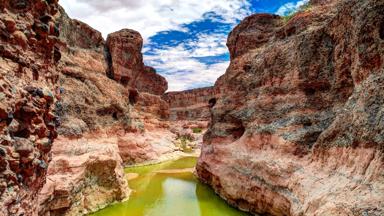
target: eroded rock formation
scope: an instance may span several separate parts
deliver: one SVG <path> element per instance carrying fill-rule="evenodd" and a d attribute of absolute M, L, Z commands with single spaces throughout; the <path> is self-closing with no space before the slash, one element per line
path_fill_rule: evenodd
<path fill-rule="evenodd" d="M 109 54 L 107 55 L 109 65 L 108 74 L 111 78 L 131 88 L 135 88 L 139 91 L 157 95 L 163 95 L 168 88 L 168 84 L 164 77 L 157 74 L 154 68 L 145 66 L 143 62 L 143 56 L 141 52 L 143 45 L 143 40 L 139 32 L 129 29 L 124 29 L 119 31 L 109 34 L 106 43 L 106 49 Z"/>
<path fill-rule="evenodd" d="M 59 136 L 58 141 L 53 144 L 52 159 L 48 169 L 48 180 L 39 196 L 40 208 L 40 215 L 80 215 L 87 214 L 114 202 L 123 200 L 128 197 L 130 191 L 123 173 L 123 165 L 128 165 L 166 160 L 183 152 L 183 147 L 179 142 L 179 137 L 185 134 L 193 134 L 192 128 L 182 126 L 167 121 L 169 117 L 169 104 L 160 97 L 167 89 L 167 81 L 152 68 L 144 65 L 141 52 L 142 42 L 140 34 L 132 30 L 124 30 L 111 34 L 105 43 L 100 33 L 81 21 L 70 19 L 61 7 L 58 19 L 61 30 L 60 38 L 63 42 L 62 47 L 62 67 L 59 81 L 60 85 L 58 95 L 61 99 L 56 105 L 56 112 L 60 116 L 62 124 L 58 129 Z M 198 135 L 191 136 L 190 143 L 184 145 L 191 149 L 198 145 L 194 142 L 201 142 L 202 129 Z M 111 80 L 107 75 L 111 70 L 113 75 Z"/>
<path fill-rule="evenodd" d="M 62 49 L 62 67 L 59 80 L 60 86 L 58 92 L 60 100 L 56 105 L 56 112 L 60 117 L 62 124 L 58 129 L 59 137 L 52 147 L 52 160 L 48 168 L 47 181 L 39 195 L 39 215 L 81 215 L 93 212 L 107 205 L 127 198 L 130 191 L 124 176 L 123 165 L 116 142 L 103 138 L 107 136 L 103 130 L 114 125 L 129 128 L 129 114 L 130 110 L 128 101 L 129 93 L 128 89 L 106 77 L 107 63 L 104 56 L 104 41 L 100 33 L 81 21 L 70 19 L 61 7 L 58 21 L 61 30 L 60 37 L 63 42 Z"/>
<path fill-rule="evenodd" d="M 168 83 L 165 78 L 158 74 L 157 74 L 155 69 L 151 67 L 147 66 L 145 66 L 143 70 L 138 76 L 135 83 L 135 87 L 141 92 L 144 92 L 155 95 L 162 95 L 167 91 L 168 87 Z"/>
<path fill-rule="evenodd" d="M 142 71 L 144 66 L 143 59 L 141 52 L 143 45 L 143 40 L 139 32 L 129 29 L 125 29 L 109 34 L 106 43 L 108 52 L 110 53 L 110 57 L 109 61 L 110 67 L 108 73 L 111 78 L 125 85 L 133 86 L 138 75 L 140 71 Z"/>
<path fill-rule="evenodd" d="M 52 143 L 57 136 L 56 127 L 60 124 L 54 112 L 56 100 L 56 86 L 58 78 L 57 64 L 60 59 L 58 32 L 57 23 L 55 19 L 58 9 L 57 1 L 44 1 L 38 0 L 20 1 L 0 0 L 0 215 L 37 215 L 38 207 L 37 194 L 45 182 L 48 163 L 51 159 L 50 152 Z"/>
<path fill-rule="evenodd" d="M 119 154 L 116 138 L 110 138 L 106 134 L 98 133 L 92 133 L 86 134 L 81 138 L 77 139 L 72 139 L 60 136 L 55 142 L 52 148 L 52 160 L 49 165 L 47 181 L 39 195 L 40 215 L 60 216 L 63 215 L 74 216 L 83 215 L 94 212 L 112 203 L 129 198 L 130 190 L 124 175 L 123 162 Z"/>
<path fill-rule="evenodd" d="M 383 160 L 384 128 L 383 113 L 384 93 L 384 39 L 383 34 L 384 2 L 377 0 L 336 0 L 330 1 L 316 0 L 306 9 L 299 12 L 287 21 L 280 17 L 266 14 L 259 14 L 248 17 L 233 30 L 228 39 L 228 46 L 231 53 L 231 63 L 226 73 L 217 82 L 214 87 L 225 93 L 219 97 L 211 110 L 212 121 L 208 131 L 205 135 L 202 153 L 197 166 L 197 173 L 200 179 L 214 188 L 216 192 L 233 205 L 249 212 L 276 215 L 384 215 L 384 164 Z"/>
<path fill-rule="evenodd" d="M 169 103 L 170 108 L 170 112 L 169 116 L 170 120 L 174 121 L 181 120 L 193 120 L 210 121 L 210 106 L 214 106 L 216 99 L 220 94 L 217 88 L 209 87 L 206 88 L 194 89 L 185 91 L 175 92 L 169 92 L 163 95 L 163 99 Z"/>

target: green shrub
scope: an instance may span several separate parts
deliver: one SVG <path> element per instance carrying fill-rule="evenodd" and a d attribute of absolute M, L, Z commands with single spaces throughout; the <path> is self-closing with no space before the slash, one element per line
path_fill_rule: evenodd
<path fill-rule="evenodd" d="M 202 128 L 193 128 L 192 131 L 193 129 L 193 133 L 198 134 L 198 133 L 202 133 Z"/>
<path fill-rule="evenodd" d="M 183 152 L 187 152 L 188 153 L 193 151 L 193 150 L 189 144 L 193 141 L 193 138 L 187 135 L 181 135 L 183 136 L 179 136 L 178 139 L 180 142 L 180 146 Z"/>
<path fill-rule="evenodd" d="M 305 4 L 300 7 L 297 11 L 293 11 L 288 14 L 285 16 L 283 16 L 283 20 L 286 22 L 287 22 L 298 13 L 301 12 L 305 12 L 311 10 L 311 5 L 309 2 Z"/>

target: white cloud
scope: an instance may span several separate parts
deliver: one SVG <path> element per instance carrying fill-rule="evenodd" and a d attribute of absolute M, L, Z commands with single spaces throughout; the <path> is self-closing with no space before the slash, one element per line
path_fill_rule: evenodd
<path fill-rule="evenodd" d="M 224 54 L 228 52 L 228 50 L 226 46 L 227 36 L 228 35 L 220 34 L 202 34 L 198 35 L 198 40 L 189 42 L 186 45 L 190 47 L 194 47 L 194 48 L 190 54 L 190 55 L 194 57 L 198 57 L 215 56 Z"/>
<path fill-rule="evenodd" d="M 154 50 L 154 54 L 149 56 L 144 56 L 146 63 L 154 67 L 166 77 L 169 83 L 169 91 L 178 91 L 193 88 L 197 86 L 209 86 L 213 85 L 217 78 L 224 73 L 229 64 L 229 61 L 214 63 L 216 64 L 206 64 L 196 58 L 222 55 L 228 52 L 225 44 L 226 40 L 226 35 L 222 34 L 215 34 L 211 35 L 207 34 L 199 34 L 197 40 L 193 41 L 188 41 L 175 47 L 167 47 Z"/>
<path fill-rule="evenodd" d="M 109 33 L 125 28 L 129 28 L 134 29 L 140 32 L 145 40 L 154 35 L 158 32 L 168 30 L 183 30 L 180 25 L 192 22 L 203 18 L 203 15 L 208 12 L 213 12 L 223 17 L 222 22 L 235 23 L 237 19 L 241 19 L 250 13 L 248 9 L 250 3 L 246 0 L 204 0 L 204 3 L 200 0 L 147 0 L 143 1 L 137 0 L 111 0 L 107 1 L 103 0 L 61 0 L 60 3 L 66 10 L 70 17 L 79 19 L 83 21 L 102 32 L 104 38 Z"/>
<path fill-rule="evenodd" d="M 211 65 L 207 65 L 195 60 L 191 59 L 180 59 L 180 61 L 167 63 L 162 65 L 162 67 L 168 68 L 172 70 L 172 67 L 177 67 L 181 64 L 186 65 L 185 70 L 193 66 L 193 71 L 188 71 L 184 73 L 180 73 L 180 70 L 173 74 L 164 75 L 168 81 L 169 85 L 168 91 L 179 91 L 196 88 L 197 87 L 204 87 L 211 86 L 216 82 L 217 78 L 224 74 L 230 62 L 223 62 Z"/>
<path fill-rule="evenodd" d="M 298 10 L 301 7 L 309 2 L 309 0 L 302 0 L 295 3 L 293 2 L 289 2 L 281 6 L 275 13 L 281 16 L 285 16 L 293 12 Z"/>

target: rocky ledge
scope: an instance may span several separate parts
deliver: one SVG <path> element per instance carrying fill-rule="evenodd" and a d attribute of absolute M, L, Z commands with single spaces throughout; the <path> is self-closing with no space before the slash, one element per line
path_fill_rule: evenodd
<path fill-rule="evenodd" d="M 197 166 L 197 174 L 202 181 L 212 186 L 216 192 L 231 204 L 241 209 L 255 214 L 280 215 L 369 215 L 376 216 L 384 214 L 384 151 L 384 114 L 383 110 L 384 100 L 384 2 L 379 0 L 315 0 L 289 19 L 267 14 L 258 14 L 248 17 L 231 32 L 228 39 L 228 46 L 231 53 L 231 63 L 226 73 L 217 81 L 215 88 L 227 93 L 217 98 L 215 106 L 211 109 L 212 121 L 204 139 L 202 153 Z"/>

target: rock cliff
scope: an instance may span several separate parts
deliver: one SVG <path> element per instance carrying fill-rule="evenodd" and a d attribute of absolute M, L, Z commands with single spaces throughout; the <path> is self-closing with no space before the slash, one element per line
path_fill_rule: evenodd
<path fill-rule="evenodd" d="M 124 176 L 123 165 L 152 162 L 163 160 L 183 152 L 179 139 L 181 132 L 191 134 L 193 129 L 180 127 L 175 123 L 169 123 L 169 104 L 160 97 L 167 89 L 167 81 L 152 68 L 144 65 L 142 58 L 142 38 L 138 32 L 126 29 L 110 34 L 106 43 L 100 33 L 86 24 L 68 17 L 64 10 L 60 8 L 58 18 L 60 28 L 61 50 L 61 67 L 59 79 L 60 88 L 57 93 L 60 100 L 56 105 L 56 112 L 59 116 L 62 124 L 58 129 L 59 137 L 52 147 L 52 160 L 48 168 L 48 180 L 39 195 L 40 215 L 81 215 L 93 212 L 109 204 L 128 198 L 130 191 Z M 194 141 L 201 142 L 202 130 L 198 136 L 192 136 L 188 148 L 195 148 Z"/>
<path fill-rule="evenodd" d="M 157 95 L 163 95 L 168 88 L 167 80 L 156 73 L 155 69 L 144 65 L 143 60 L 143 56 L 141 52 L 143 45 L 143 40 L 139 32 L 128 29 L 124 29 L 110 34 L 109 33 L 106 43 L 107 57 L 109 68 L 107 72 L 109 77 L 131 88 L 135 88 L 139 91 Z"/>
<path fill-rule="evenodd" d="M 169 92 L 163 95 L 163 99 L 169 103 L 170 110 L 169 119 L 173 121 L 180 120 L 199 120 L 206 121 L 210 120 L 210 115 L 209 108 L 214 104 L 216 99 L 220 94 L 217 88 L 208 87 L 206 88 L 194 89 L 185 91 L 175 92 Z"/>
<path fill-rule="evenodd" d="M 330 1 L 316 0 L 289 19 L 267 14 L 258 14 L 248 17 L 235 28 L 229 36 L 227 44 L 231 53 L 231 63 L 225 74 L 217 81 L 215 88 L 225 93 L 218 97 L 216 103 L 211 109 L 212 121 L 204 139 L 201 156 L 197 166 L 197 174 L 202 181 L 212 186 L 216 192 L 231 204 L 245 211 L 271 215 L 384 215 L 384 164 L 383 160 L 384 130 L 383 111 L 384 93 L 384 2 L 379 0 L 334 0 Z"/>
<path fill-rule="evenodd" d="M 59 137 L 52 147 L 52 160 L 48 167 L 47 181 L 39 195 L 39 215 L 81 215 L 93 212 L 111 203 L 122 200 L 127 198 L 130 191 L 124 176 L 123 165 L 117 143 L 101 137 L 106 136 L 103 130 L 114 125 L 122 125 L 128 128 L 129 114 L 130 110 L 128 101 L 129 91 L 125 88 L 106 76 L 107 64 L 104 55 L 104 41 L 100 33 L 81 21 L 70 19 L 64 10 L 60 7 L 57 21 L 61 30 L 60 38 L 63 42 L 61 67 L 59 81 L 60 87 L 58 91 L 60 100 L 56 105 L 56 112 L 60 118 L 62 124 L 58 129 Z"/>
<path fill-rule="evenodd" d="M 0 215 L 37 215 L 38 207 L 37 194 L 45 182 L 48 163 L 51 159 L 50 151 L 52 143 L 57 136 L 56 129 L 60 122 L 54 113 L 55 104 L 57 100 L 56 89 L 58 77 L 58 63 L 60 59 L 59 47 L 60 43 L 58 36 L 59 32 L 55 19 L 58 11 L 58 6 L 56 1 L 25 0 L 21 1 L 0 1 Z"/>

